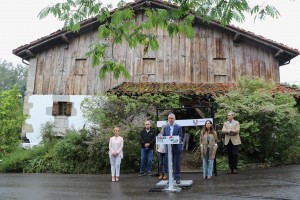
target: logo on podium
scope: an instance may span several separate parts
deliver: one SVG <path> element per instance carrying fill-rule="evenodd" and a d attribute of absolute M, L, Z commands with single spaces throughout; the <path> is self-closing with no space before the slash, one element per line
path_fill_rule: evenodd
<path fill-rule="evenodd" d="M 156 144 L 180 144 L 180 140 L 179 136 L 157 136 L 156 139 Z"/>

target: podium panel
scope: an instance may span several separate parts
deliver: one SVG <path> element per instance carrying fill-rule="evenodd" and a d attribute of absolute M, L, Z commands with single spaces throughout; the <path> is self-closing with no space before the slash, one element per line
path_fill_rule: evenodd
<path fill-rule="evenodd" d="M 178 136 L 157 136 L 156 139 L 156 144 L 180 144 L 180 137 Z"/>

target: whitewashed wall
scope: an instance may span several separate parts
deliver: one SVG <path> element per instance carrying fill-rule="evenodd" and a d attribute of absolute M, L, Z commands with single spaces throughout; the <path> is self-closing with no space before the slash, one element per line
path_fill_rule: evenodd
<path fill-rule="evenodd" d="M 23 128 L 23 133 L 30 141 L 30 145 L 31 147 L 38 144 L 42 141 L 41 130 L 41 125 L 46 123 L 50 121 L 56 123 L 58 122 L 57 118 L 63 118 L 59 116 L 57 117 L 52 116 L 52 111 L 53 101 L 59 101 L 57 100 L 65 101 L 67 98 L 68 102 L 73 102 L 72 109 L 72 113 L 70 117 L 63 116 L 66 122 L 67 128 L 74 129 L 81 129 L 85 123 L 82 112 L 80 108 L 81 101 L 87 96 L 83 95 L 57 96 L 58 95 L 30 95 L 26 104 L 31 105 L 28 111 L 28 117 L 26 121 L 26 127 L 30 127 L 30 129 L 27 128 L 27 130 Z"/>

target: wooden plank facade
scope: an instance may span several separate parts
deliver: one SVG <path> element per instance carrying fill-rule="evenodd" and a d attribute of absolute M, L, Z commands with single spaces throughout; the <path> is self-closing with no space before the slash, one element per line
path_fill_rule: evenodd
<path fill-rule="evenodd" d="M 65 38 L 55 42 L 50 40 L 52 36 L 50 34 L 48 41 L 39 41 L 35 45 L 28 45 L 14 50 L 15 54 L 29 61 L 33 58 L 23 53 L 29 50 L 36 60 L 36 72 L 34 80 L 34 87 L 33 94 L 44 95 L 48 94 L 59 95 L 91 95 L 99 93 L 103 93 L 125 81 L 138 82 L 154 82 L 209 83 L 232 83 L 236 82 L 239 76 L 257 76 L 267 81 L 271 80 L 279 83 L 279 67 L 283 64 L 299 54 L 299 51 L 249 33 L 232 26 L 223 27 L 214 22 L 209 24 L 203 22 L 197 18 L 194 25 L 195 35 L 194 39 L 188 39 L 181 35 L 174 37 L 169 37 L 167 32 L 162 30 L 153 30 L 152 32 L 157 34 L 160 47 L 157 52 L 149 51 L 145 56 L 143 53 L 143 47 L 140 46 L 134 49 L 130 49 L 126 43 L 119 45 L 114 45 L 111 40 L 98 40 L 98 36 L 97 26 L 70 37 L 66 31 L 60 31 L 55 35 L 59 38 Z M 114 80 L 112 76 L 108 75 L 105 80 L 99 81 L 99 67 L 92 69 L 90 58 L 86 57 L 85 53 L 95 41 L 107 43 L 110 45 L 107 54 L 107 58 L 124 64 L 130 73 L 132 79 L 128 80 L 121 78 Z M 146 6 L 155 6 L 160 3 L 163 6 L 168 3 L 157 0 L 151 0 L 152 4 L 143 4 L 145 1 L 139 1 L 133 5 L 140 4 Z M 136 14 L 136 22 L 138 23 L 144 20 L 144 16 L 137 5 Z M 288 55 L 280 59 L 279 51 L 283 57 L 284 52 Z M 41 46 L 43 42 L 48 43 L 47 47 Z M 90 20 L 92 24 L 96 21 Z"/>
<path fill-rule="evenodd" d="M 130 73 L 132 82 L 187 82 L 196 83 L 207 82 L 211 83 L 218 82 L 235 82 L 240 75 L 257 76 L 267 80 L 279 81 L 279 63 L 270 51 L 260 48 L 256 45 L 246 42 L 242 42 L 237 45 L 233 43 L 233 35 L 229 35 L 219 30 L 200 25 L 195 27 L 196 35 L 193 39 L 188 39 L 180 35 L 176 37 L 169 38 L 166 31 L 156 30 L 160 47 L 160 49 L 156 52 L 149 51 L 147 55 L 143 55 L 143 48 L 130 49 L 127 44 L 117 45 L 113 45 L 109 40 L 108 58 L 124 64 Z M 72 40 L 69 45 L 61 44 L 37 54 L 37 61 L 34 94 L 78 95 L 93 94 L 104 92 L 126 80 L 122 78 L 115 80 L 109 75 L 103 82 L 99 80 L 98 76 L 99 68 L 92 68 L 90 60 L 85 54 L 89 47 L 97 38 L 97 30 L 90 33 L 80 35 Z M 136 17 L 137 21 L 142 20 L 141 13 Z"/>

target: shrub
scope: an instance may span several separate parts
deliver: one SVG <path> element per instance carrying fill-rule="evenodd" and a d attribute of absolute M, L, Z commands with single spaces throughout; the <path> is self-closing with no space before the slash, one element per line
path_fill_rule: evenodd
<path fill-rule="evenodd" d="M 235 118 L 240 122 L 241 128 L 240 134 L 242 141 L 242 151 L 248 158 L 257 158 L 256 160 L 260 162 L 282 163 L 290 159 L 289 154 L 299 143 L 300 126 L 299 117 L 299 113 L 295 105 L 296 103 L 291 94 L 287 93 L 274 92 L 275 83 L 266 83 L 265 81 L 258 78 L 250 79 L 252 78 L 242 77 L 238 83 L 238 88 L 232 90 L 227 94 L 216 98 L 216 102 L 218 106 L 218 110 L 216 114 L 216 118 L 220 123 L 229 111 L 233 111 L 236 113 Z"/>

